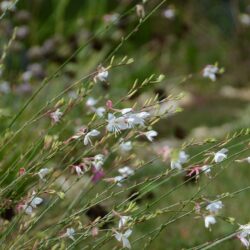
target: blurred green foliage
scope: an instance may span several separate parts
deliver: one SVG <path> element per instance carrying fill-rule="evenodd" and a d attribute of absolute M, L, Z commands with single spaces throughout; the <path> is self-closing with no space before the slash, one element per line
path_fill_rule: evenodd
<path fill-rule="evenodd" d="M 152 74 L 166 74 L 166 80 L 155 86 L 146 86 L 131 100 L 124 101 L 121 106 L 131 105 L 135 101 L 142 102 L 148 94 L 162 93 L 167 96 L 173 92 L 183 92 L 192 98 L 183 105 L 184 111 L 159 122 L 156 127 L 160 134 L 160 139 L 168 141 L 174 139 L 177 146 L 186 138 L 190 139 L 194 130 L 201 127 L 206 127 L 209 135 L 210 129 L 219 129 L 225 125 L 230 125 L 229 131 L 241 128 L 250 123 L 249 112 L 249 97 L 245 98 L 244 91 L 249 91 L 250 68 L 250 27 L 241 25 L 238 16 L 249 8 L 247 1 L 208 0 L 192 1 L 168 1 L 132 34 L 114 53 L 117 61 L 125 56 L 134 58 L 135 63 L 121 67 L 114 68 L 110 73 L 112 79 L 109 85 L 93 86 L 82 79 L 79 91 L 93 90 L 93 95 L 101 99 L 111 99 L 115 102 L 121 99 L 131 87 L 136 79 L 142 81 Z M 14 133 L 15 129 L 19 129 L 53 98 L 75 81 L 95 70 L 99 64 L 108 64 L 117 45 L 137 26 L 139 18 L 134 7 L 142 1 L 116 0 L 20 0 L 17 7 L 18 11 L 25 10 L 30 17 L 25 22 L 15 13 L 7 13 L 1 25 L 0 45 L 5 44 L 10 38 L 14 27 L 24 25 L 30 30 L 24 39 L 18 38 L 8 53 L 2 77 L 9 82 L 14 91 L 22 84 L 22 73 L 33 63 L 38 63 L 42 68 L 37 77 L 31 81 L 33 90 L 38 89 L 45 77 L 53 76 L 51 80 L 17 120 L 12 129 L 8 130 L 9 124 L 33 92 L 24 94 L 12 93 L 0 96 L 0 131 L 7 136 L 5 132 Z M 58 134 L 61 141 L 67 139 L 79 124 L 79 119 L 85 121 L 92 116 L 79 103 L 69 116 L 69 120 L 55 128 L 48 128 L 50 121 L 44 119 L 25 127 L 23 131 L 1 151 L 0 158 L 3 162 L 0 175 L 6 173 L 10 166 L 16 166 L 6 179 L 0 181 L 4 187 L 14 180 L 19 169 L 22 165 L 16 164 L 21 157 L 22 163 L 31 165 L 47 150 L 43 150 L 43 140 L 38 136 Z M 229 232 L 237 225 L 219 223 L 212 232 L 205 231 L 202 219 L 196 220 L 191 216 L 169 226 L 152 245 L 155 250 L 188 248 L 216 238 Z M 213 197 L 224 192 L 232 192 L 249 184 L 249 170 L 247 165 L 243 164 L 239 167 L 231 163 L 222 167 L 228 168 L 208 185 L 209 181 L 203 179 L 196 185 L 187 185 L 160 201 L 159 208 L 189 198 L 196 192 L 198 187 L 208 184 L 207 188 L 201 191 L 201 195 Z M 234 200 L 225 201 L 225 216 L 235 216 L 241 224 L 248 222 L 249 215 L 247 203 L 248 193 L 241 194 Z M 225 73 L 214 83 L 202 77 L 202 69 L 208 64 L 216 63 L 225 68 Z M 164 221 L 173 218 L 171 214 L 140 224 L 136 229 L 136 236 L 141 237 Z M 17 189 L 10 188 L 4 197 L 20 199 L 33 181 L 25 180 Z M 55 158 L 47 158 L 47 163 L 53 165 L 58 162 L 62 164 L 81 153 L 79 148 L 77 148 L 63 160 L 64 152 L 59 152 Z M 178 177 L 155 189 L 152 194 L 157 197 L 180 183 L 182 177 Z M 47 228 L 48 221 L 55 219 L 57 215 L 57 210 L 66 209 L 68 202 L 57 207 L 36 229 L 41 231 Z M 239 241 L 231 240 L 213 249 L 238 249 Z M 147 174 L 156 175 L 158 170 L 167 167 L 159 162 L 145 170 Z M 175 19 L 168 19 L 163 16 L 163 11 L 170 6 L 174 6 L 176 13 Z M 145 12 L 149 14 L 160 1 L 155 0 L 145 2 Z M 118 21 L 111 24 L 105 20 L 115 13 L 119 14 Z M 223 94 L 229 86 L 238 94 L 231 96 Z M 50 41 L 52 48 L 49 54 L 44 53 L 45 43 Z M 232 146 L 232 154 L 244 149 L 245 145 Z M 69 62 L 54 76 L 56 69 L 69 58 Z M 107 188 L 107 184 L 101 184 L 94 192 Z M 135 243 L 135 249 L 140 249 L 145 241 Z M 90 192 L 81 202 L 85 202 L 94 194 Z M 193 148 L 189 153 L 195 155 L 200 149 Z M 70 97 L 66 96 L 64 102 L 70 102 Z M 122 201 L 122 197 L 116 200 L 117 205 Z M 107 203 L 106 206 L 112 209 L 112 204 Z M 112 244 L 101 249 L 109 249 Z M 146 207 L 148 199 L 142 205 Z M 26 150 L 31 150 L 24 156 Z M 37 50 L 31 50 L 36 46 Z M 81 249 L 81 243 L 77 246 Z M 220 136 L 224 136 L 223 131 Z"/>

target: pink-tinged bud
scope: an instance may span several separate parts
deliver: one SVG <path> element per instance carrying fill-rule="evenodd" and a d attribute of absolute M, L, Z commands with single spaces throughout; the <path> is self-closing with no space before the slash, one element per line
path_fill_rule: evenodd
<path fill-rule="evenodd" d="M 107 109 L 112 109 L 113 107 L 113 102 L 111 100 L 107 100 L 106 105 Z"/>
<path fill-rule="evenodd" d="M 23 210 L 24 206 L 24 203 L 23 202 L 19 202 L 21 203 L 17 204 L 15 208 L 17 213 L 19 213 Z"/>
<path fill-rule="evenodd" d="M 19 171 L 19 176 L 21 176 L 25 174 L 26 172 L 25 168 L 20 168 Z"/>
<path fill-rule="evenodd" d="M 198 215 L 199 213 L 200 215 L 201 207 L 199 203 L 195 203 L 195 211 Z"/>
<path fill-rule="evenodd" d="M 168 146 L 163 146 L 163 147 L 157 150 L 158 155 L 160 155 L 162 157 L 163 161 L 167 161 L 170 156 L 171 150 Z"/>
<path fill-rule="evenodd" d="M 92 178 L 92 182 L 96 183 L 102 179 L 105 175 L 103 170 L 101 169 L 92 168 L 92 172 L 93 174 Z"/>
<path fill-rule="evenodd" d="M 144 18 L 145 17 L 145 13 L 144 6 L 140 4 L 137 4 L 136 7 L 136 13 L 139 18 Z"/>
<path fill-rule="evenodd" d="M 99 232 L 98 227 L 93 227 L 91 231 L 92 236 L 95 237 L 99 234 Z"/>

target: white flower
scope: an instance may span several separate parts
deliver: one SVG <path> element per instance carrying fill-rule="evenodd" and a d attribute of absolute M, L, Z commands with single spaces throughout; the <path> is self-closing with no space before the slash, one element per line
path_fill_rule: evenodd
<path fill-rule="evenodd" d="M 182 164 L 187 162 L 189 157 L 189 155 L 184 152 L 186 151 L 180 151 L 178 155 L 178 158 L 176 159 L 172 159 L 170 165 L 171 165 L 171 169 L 176 169 L 181 170 L 182 168 Z"/>
<path fill-rule="evenodd" d="M 125 178 L 124 176 L 117 176 L 113 178 L 114 182 L 118 185 L 117 186 L 121 187 L 122 186 L 122 182 L 126 179 Z"/>
<path fill-rule="evenodd" d="M 246 160 L 249 164 L 250 162 L 250 157 L 247 157 Z"/>
<path fill-rule="evenodd" d="M 95 106 L 97 102 L 97 100 L 92 97 L 89 97 L 86 102 L 86 106 L 91 107 Z"/>
<path fill-rule="evenodd" d="M 217 66 L 211 65 L 207 65 L 203 70 L 203 77 L 205 77 L 211 79 L 213 81 L 217 80 L 216 79 L 216 74 L 219 72 L 219 68 Z"/>
<path fill-rule="evenodd" d="M 51 112 L 50 114 L 51 120 L 52 118 L 53 123 L 55 123 L 59 122 L 63 114 L 60 110 L 61 109 L 57 109 L 55 112 Z"/>
<path fill-rule="evenodd" d="M 122 109 L 120 112 L 124 115 L 128 113 L 132 112 L 133 109 L 131 108 L 124 108 L 126 109 Z"/>
<path fill-rule="evenodd" d="M 173 8 L 169 8 L 165 10 L 164 10 L 163 14 L 165 18 L 166 17 L 168 19 L 173 19 L 174 18 L 176 13 L 175 14 L 175 9 Z"/>
<path fill-rule="evenodd" d="M 179 159 L 180 163 L 186 163 L 188 161 L 189 155 L 185 153 L 187 152 L 183 151 L 180 151 L 179 154 Z"/>
<path fill-rule="evenodd" d="M 106 82 L 109 74 L 107 70 L 103 67 L 100 67 L 98 70 L 98 72 L 96 76 L 94 77 L 94 81 L 97 82 L 97 81 Z"/>
<path fill-rule="evenodd" d="M 126 118 L 128 123 L 128 127 L 131 128 L 132 128 L 136 125 L 144 126 L 145 120 L 145 119 L 149 117 L 151 115 L 147 112 L 140 112 L 138 113 L 129 113 L 124 115 Z"/>
<path fill-rule="evenodd" d="M 64 236 L 69 238 L 73 240 L 75 240 L 74 235 L 75 235 L 75 231 L 74 228 L 68 228 L 67 227 L 66 232 Z"/>
<path fill-rule="evenodd" d="M 79 176 L 84 174 L 84 172 L 81 167 L 76 165 L 75 167 L 74 165 L 74 168 L 76 172 L 77 175 Z"/>
<path fill-rule="evenodd" d="M 0 86 L 0 93 L 6 94 L 10 93 L 11 90 L 9 82 L 5 81 L 1 83 Z"/>
<path fill-rule="evenodd" d="M 170 165 L 171 167 L 171 169 L 176 169 L 181 170 L 182 168 L 182 167 L 181 163 L 177 160 L 178 161 L 171 161 Z"/>
<path fill-rule="evenodd" d="M 106 111 L 104 107 L 99 107 L 95 109 L 95 113 L 98 115 L 96 116 L 103 117 L 105 112 Z"/>
<path fill-rule="evenodd" d="M 100 154 L 99 154 L 94 157 L 95 161 L 103 161 L 104 157 L 104 155 Z"/>
<path fill-rule="evenodd" d="M 34 191 L 32 195 L 32 197 L 25 203 L 27 204 L 22 205 L 22 207 L 24 210 L 26 214 L 31 215 L 33 211 L 33 208 L 35 208 L 43 202 L 43 199 L 39 197 L 36 197 Z"/>
<path fill-rule="evenodd" d="M 215 217 L 211 215 L 207 215 L 206 217 L 205 215 L 204 222 L 205 222 L 205 226 L 206 228 L 210 228 L 210 225 L 212 225 L 216 223 L 216 221 Z"/>
<path fill-rule="evenodd" d="M 29 202 L 32 207 L 35 208 L 38 206 L 36 205 L 40 205 L 43 201 L 43 199 L 39 197 L 37 197 L 35 191 L 33 191 L 32 195 L 28 202 Z"/>
<path fill-rule="evenodd" d="M 207 210 L 211 213 L 213 214 L 217 214 L 220 209 L 222 209 L 223 205 L 224 204 L 220 201 L 213 201 L 215 202 L 211 202 L 208 206 L 207 204 L 206 209 Z"/>
<path fill-rule="evenodd" d="M 76 130 L 76 134 L 71 137 L 70 140 L 73 139 L 74 140 L 78 139 L 83 136 L 84 136 L 85 132 L 86 132 L 86 128 L 85 127 L 81 127 Z"/>
<path fill-rule="evenodd" d="M 237 235 L 237 236 L 240 240 L 243 245 L 248 249 L 249 249 L 250 243 L 249 239 L 248 239 L 240 234 Z"/>
<path fill-rule="evenodd" d="M 107 129 L 109 132 L 113 132 L 118 133 L 122 130 L 126 130 L 127 129 L 132 128 L 137 125 L 145 126 L 144 125 L 145 119 L 151 115 L 147 112 L 145 112 L 133 113 L 131 108 L 126 108 L 119 111 L 122 113 L 122 116 L 118 117 L 110 113 L 108 115 L 108 122 Z"/>
<path fill-rule="evenodd" d="M 119 229 L 120 229 L 126 225 L 128 221 L 132 219 L 132 217 L 130 216 L 121 216 L 118 224 Z"/>
<path fill-rule="evenodd" d="M 84 140 L 84 145 L 88 145 L 89 143 L 92 144 L 91 137 L 95 137 L 99 135 L 100 133 L 98 130 L 94 129 L 92 130 L 85 135 Z"/>
<path fill-rule="evenodd" d="M 245 224 L 247 225 L 240 225 L 240 226 L 239 230 L 243 233 L 247 235 L 250 235 L 250 224 Z"/>
<path fill-rule="evenodd" d="M 144 133 L 144 134 L 150 142 L 152 142 L 155 136 L 156 137 L 158 135 L 157 131 L 151 130 Z"/>
<path fill-rule="evenodd" d="M 89 97 L 86 102 L 86 106 L 90 108 L 91 110 L 97 114 L 97 116 L 102 117 L 104 116 L 105 111 L 106 111 L 104 107 L 100 107 L 96 108 L 95 105 L 97 104 L 97 100 L 92 97 Z"/>
<path fill-rule="evenodd" d="M 149 117 L 150 115 L 150 113 L 146 112 L 140 112 L 136 114 L 135 114 L 138 118 L 145 119 Z"/>
<path fill-rule="evenodd" d="M 77 92 L 72 90 L 73 91 L 69 91 L 68 93 L 68 97 L 75 100 L 75 98 L 76 100 L 78 96 Z"/>
<path fill-rule="evenodd" d="M 118 133 L 122 130 L 124 130 L 128 128 L 128 123 L 126 121 L 125 117 L 120 117 L 116 118 L 113 114 L 109 113 L 108 116 L 108 123 L 106 127 L 109 132 L 113 132 Z"/>
<path fill-rule="evenodd" d="M 104 70 L 106 71 L 99 72 L 97 76 L 99 80 L 105 82 L 103 81 L 107 81 L 108 75 L 108 71 Z"/>
<path fill-rule="evenodd" d="M 5 0 L 7 1 L 2 1 L 0 5 L 0 7 L 3 13 L 4 12 L 8 10 L 12 10 L 11 11 L 15 10 L 16 7 L 15 4 L 10 1 Z"/>
<path fill-rule="evenodd" d="M 129 241 L 128 238 L 132 233 L 132 231 L 133 230 L 129 229 L 124 233 L 118 232 L 116 232 L 114 236 L 115 236 L 115 237 L 120 243 L 121 241 L 124 248 L 126 248 L 124 247 L 131 249 L 131 246 Z"/>
<path fill-rule="evenodd" d="M 122 168 L 117 169 L 119 170 L 118 171 L 122 176 L 126 178 L 126 177 L 134 175 L 134 170 L 127 166 L 126 166 Z"/>
<path fill-rule="evenodd" d="M 38 175 L 41 180 L 45 180 L 44 177 L 49 173 L 49 169 L 47 168 L 43 168 L 39 170 Z"/>
<path fill-rule="evenodd" d="M 94 155 L 94 159 L 92 163 L 94 166 L 96 170 L 100 170 L 102 167 L 104 163 L 104 155 L 100 154 L 99 154 L 95 156 Z"/>
<path fill-rule="evenodd" d="M 244 225 L 241 225 L 239 229 L 239 234 L 238 232 L 237 236 L 245 247 L 248 249 L 250 245 L 249 234 L 250 236 L 250 225 L 248 224 Z"/>
<path fill-rule="evenodd" d="M 36 206 L 39 205 L 43 202 L 43 199 L 39 197 L 32 197 L 32 199 L 30 203 L 30 205 L 34 208 L 38 207 Z"/>
<path fill-rule="evenodd" d="M 248 14 L 242 13 L 244 14 L 240 14 L 239 18 L 241 23 L 244 25 L 249 26 L 250 24 L 250 15 Z"/>
<path fill-rule="evenodd" d="M 103 19 L 104 19 L 105 22 L 110 23 L 117 24 L 119 20 L 119 14 L 117 13 L 111 13 L 113 14 L 108 14 L 104 15 Z"/>
<path fill-rule="evenodd" d="M 29 82 L 31 80 L 32 76 L 32 71 L 28 71 L 30 70 L 26 71 L 22 74 L 22 80 L 25 82 Z"/>
<path fill-rule="evenodd" d="M 127 166 L 124 167 L 119 169 L 118 170 L 118 171 L 121 175 L 114 177 L 113 180 L 120 188 L 122 186 L 122 182 L 128 177 L 134 175 L 134 170 Z"/>
<path fill-rule="evenodd" d="M 227 157 L 228 150 L 224 148 L 222 149 L 216 153 L 215 153 L 214 157 L 214 161 L 217 163 L 219 163 L 226 159 Z"/>
<path fill-rule="evenodd" d="M 209 175 L 211 171 L 211 166 L 209 165 L 205 165 L 201 167 L 201 169 L 205 174 Z"/>
<path fill-rule="evenodd" d="M 33 211 L 33 210 L 32 206 L 31 206 L 27 204 L 23 205 L 22 206 L 22 207 L 25 213 L 29 215 L 31 215 Z"/>
<path fill-rule="evenodd" d="M 125 142 L 122 140 L 119 146 L 119 149 L 120 147 L 121 151 L 126 152 L 131 150 L 132 148 L 132 142 L 130 141 Z"/>

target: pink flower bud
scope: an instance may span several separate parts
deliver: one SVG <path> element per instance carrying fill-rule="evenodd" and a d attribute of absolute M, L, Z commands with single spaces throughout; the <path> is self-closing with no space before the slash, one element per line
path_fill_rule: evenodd
<path fill-rule="evenodd" d="M 201 207 L 199 203 L 195 203 L 195 211 L 198 215 L 199 213 L 200 215 Z"/>
<path fill-rule="evenodd" d="M 113 102 L 111 100 L 107 100 L 106 105 L 107 109 L 112 109 L 113 107 Z"/>
<path fill-rule="evenodd" d="M 94 183 L 96 183 L 102 179 L 105 175 L 104 171 L 102 170 L 104 169 L 100 169 L 92 168 L 92 174 L 93 172 L 92 181 Z"/>
<path fill-rule="evenodd" d="M 91 231 L 92 236 L 95 237 L 99 234 L 99 232 L 98 227 L 93 227 Z"/>
<path fill-rule="evenodd" d="M 25 174 L 26 172 L 25 168 L 20 168 L 19 171 L 19 176 L 21 176 Z"/>
<path fill-rule="evenodd" d="M 17 213 L 20 213 L 23 209 L 24 204 L 20 203 L 16 205 L 16 209 L 15 207 Z"/>

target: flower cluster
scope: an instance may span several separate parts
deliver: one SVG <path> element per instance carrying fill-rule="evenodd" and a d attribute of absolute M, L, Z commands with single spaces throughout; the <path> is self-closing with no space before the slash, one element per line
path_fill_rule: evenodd
<path fill-rule="evenodd" d="M 95 107 L 95 105 L 96 105 L 98 101 L 92 97 L 89 97 L 86 102 L 86 106 L 99 117 L 103 117 L 105 112 L 106 112 L 106 109 L 105 108 L 101 106 L 99 107 Z"/>
<path fill-rule="evenodd" d="M 107 121 L 108 123 L 106 127 L 109 132 L 112 132 L 119 133 L 123 130 L 125 130 L 133 128 L 137 125 L 144 126 L 145 124 L 145 119 L 149 117 L 151 115 L 147 112 L 138 112 L 140 113 L 132 112 L 134 111 L 130 108 L 128 108 L 120 110 L 121 116 L 116 117 L 114 114 L 110 113 L 108 115 L 108 119 Z"/>
<path fill-rule="evenodd" d="M 31 215 L 33 213 L 33 209 L 35 208 L 43 202 L 43 199 L 37 196 L 35 192 L 33 192 L 31 197 L 24 202 L 24 204 L 22 204 L 22 203 L 18 205 L 18 210 L 20 209 L 24 210 L 25 213 L 29 215 Z"/>
<path fill-rule="evenodd" d="M 75 233 L 75 229 L 73 228 L 67 228 L 66 231 L 62 236 L 63 237 L 67 237 L 74 241 L 76 239 L 74 237 Z"/>
<path fill-rule="evenodd" d="M 248 224 L 244 225 L 241 225 L 239 228 L 239 232 L 237 233 L 237 237 L 246 248 L 249 249 L 250 243 L 250 225 Z"/>
<path fill-rule="evenodd" d="M 91 144 L 92 146 L 92 141 L 91 137 L 95 137 L 101 134 L 100 133 L 98 130 L 94 129 L 89 132 L 87 133 L 86 134 L 84 137 L 84 141 L 83 139 L 84 145 L 86 145 Z"/>
<path fill-rule="evenodd" d="M 204 217 L 205 226 L 206 228 L 210 228 L 210 225 L 212 225 L 216 223 L 216 215 L 218 214 L 219 210 L 221 210 L 223 207 L 223 203 L 220 201 L 214 201 L 212 202 L 211 202 L 206 206 L 206 210 L 210 213 Z"/>
<path fill-rule="evenodd" d="M 215 163 L 219 163 L 223 161 L 227 158 L 228 149 L 224 148 L 215 153 L 214 158 Z"/>
<path fill-rule="evenodd" d="M 117 240 L 118 241 L 122 243 L 123 248 L 127 248 L 131 249 L 131 245 L 128 239 L 128 237 L 132 234 L 132 230 L 129 228 L 126 230 L 125 230 L 128 223 L 128 222 L 132 220 L 132 217 L 130 216 L 121 215 L 116 213 L 119 217 L 118 230 L 120 231 L 114 230 L 115 234 L 114 235 Z"/>
<path fill-rule="evenodd" d="M 56 111 L 50 113 L 50 117 L 52 121 L 53 124 L 55 124 L 59 122 L 63 114 L 60 110 L 61 109 L 57 109 Z"/>
<path fill-rule="evenodd" d="M 39 170 L 38 174 L 39 178 L 43 181 L 45 181 L 45 177 L 48 173 L 49 175 L 50 170 L 47 168 L 43 168 Z"/>
<path fill-rule="evenodd" d="M 224 69 L 222 68 L 220 69 L 217 64 L 213 65 L 207 65 L 203 70 L 203 77 L 205 78 L 209 78 L 212 82 L 216 81 L 218 75 L 223 73 Z"/>
<path fill-rule="evenodd" d="M 121 139 L 120 142 L 119 147 L 122 153 L 123 152 L 127 152 L 132 150 L 132 142 L 130 141 L 124 141 L 124 139 Z"/>
<path fill-rule="evenodd" d="M 98 81 L 102 82 L 106 82 L 108 78 L 109 73 L 108 70 L 101 66 L 98 68 L 98 73 L 96 74 L 94 78 L 94 82 L 98 82 Z"/>
<path fill-rule="evenodd" d="M 175 156 L 171 159 L 170 167 L 171 165 L 171 169 L 176 169 L 181 170 L 182 168 L 182 164 L 186 163 L 188 161 L 189 155 L 184 152 L 186 151 L 180 151 L 177 155 L 173 155 Z"/>
<path fill-rule="evenodd" d="M 126 166 L 122 168 L 117 169 L 119 170 L 117 171 L 121 174 L 111 178 L 109 178 L 104 179 L 108 182 L 117 184 L 117 186 L 122 187 L 122 183 L 129 177 L 134 175 L 134 170 L 131 168 L 127 166 Z"/>

